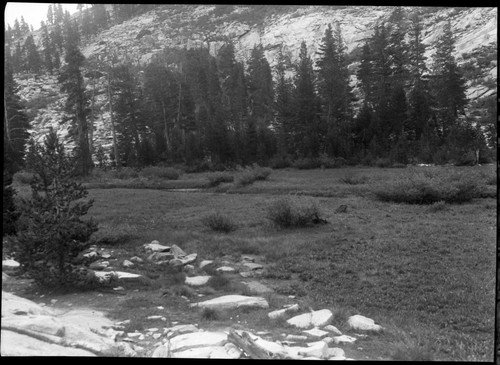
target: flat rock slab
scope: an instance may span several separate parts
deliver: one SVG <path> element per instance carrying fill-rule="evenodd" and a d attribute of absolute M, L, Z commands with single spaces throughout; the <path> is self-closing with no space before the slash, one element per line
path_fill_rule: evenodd
<path fill-rule="evenodd" d="M 177 336 L 188 333 L 198 332 L 199 330 L 195 325 L 191 324 L 187 324 L 183 325 L 177 325 L 170 328 L 165 328 L 165 333 L 167 333 L 167 337 L 169 338 Z"/>
<path fill-rule="evenodd" d="M 226 310 L 246 307 L 247 308 L 268 308 L 269 306 L 268 302 L 264 298 L 260 297 L 256 297 L 237 295 L 227 295 L 202 302 L 190 304 L 191 307 L 196 307 L 216 309 Z"/>
<path fill-rule="evenodd" d="M 374 331 L 378 332 L 382 330 L 383 329 L 380 325 L 376 325 L 373 319 L 368 318 L 361 315 L 355 315 L 348 318 L 348 325 L 353 329 L 357 330 L 370 331 Z"/>
<path fill-rule="evenodd" d="M 333 317 L 333 313 L 327 309 L 315 311 L 309 313 L 305 313 L 291 318 L 287 321 L 287 323 L 296 327 L 301 328 L 320 327 L 329 324 Z"/>
<path fill-rule="evenodd" d="M 199 267 L 201 269 L 208 265 L 212 264 L 213 262 L 213 260 L 204 260 L 200 262 Z"/>
<path fill-rule="evenodd" d="M 54 315 L 54 312 L 33 302 L 29 300 L 12 294 L 4 291 L 2 291 L 2 300 L 1 313 L 2 319 L 11 315 Z"/>
<path fill-rule="evenodd" d="M 356 341 L 356 338 L 350 336 L 344 335 L 340 335 L 342 336 L 337 336 L 333 337 L 333 341 L 335 344 L 346 343 L 352 343 Z"/>
<path fill-rule="evenodd" d="M 174 352 L 184 351 L 189 349 L 201 347 L 222 346 L 227 343 L 227 334 L 220 332 L 210 332 L 198 332 L 188 333 L 177 336 L 170 339 L 171 351 Z"/>
<path fill-rule="evenodd" d="M 154 252 L 146 258 L 149 261 L 155 262 L 164 261 L 168 261 L 174 259 L 175 256 L 170 252 Z"/>
<path fill-rule="evenodd" d="M 328 326 L 324 326 L 323 329 L 324 330 L 328 331 L 334 334 L 339 336 L 342 335 L 342 332 L 336 327 L 332 325 L 326 325 Z"/>
<path fill-rule="evenodd" d="M 11 259 L 7 259 L 2 261 L 2 271 L 4 271 L 8 273 L 15 273 L 19 268 L 20 270 L 20 263 L 16 261 Z"/>
<path fill-rule="evenodd" d="M 250 294 L 260 295 L 262 294 L 269 293 L 273 292 L 273 290 L 261 283 L 256 281 L 250 281 L 248 282 L 241 282 L 243 283 Z"/>
<path fill-rule="evenodd" d="M 232 267 L 226 266 L 222 266 L 218 268 L 215 270 L 221 272 L 225 272 L 229 273 L 237 271 Z"/>
<path fill-rule="evenodd" d="M 170 265 L 175 267 L 178 266 L 183 266 L 191 263 L 197 260 L 197 253 L 194 253 L 189 255 L 181 257 L 177 257 L 169 261 L 169 263 Z"/>
<path fill-rule="evenodd" d="M 89 351 L 81 349 L 63 346 L 57 344 L 39 340 L 33 337 L 15 332 L 1 329 L 1 333 L 0 352 L 2 356 L 70 356 L 81 357 L 98 356 Z"/>
<path fill-rule="evenodd" d="M 201 286 L 206 285 L 211 277 L 211 276 L 206 275 L 204 276 L 198 276 L 190 277 L 186 277 L 185 282 L 185 284 L 192 286 Z"/>

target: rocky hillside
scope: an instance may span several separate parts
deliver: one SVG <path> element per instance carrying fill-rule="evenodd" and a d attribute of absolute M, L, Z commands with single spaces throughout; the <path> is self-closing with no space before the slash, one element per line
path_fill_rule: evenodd
<path fill-rule="evenodd" d="M 352 83 L 356 84 L 355 71 L 357 67 L 357 56 L 365 38 L 370 37 L 375 24 L 388 18 L 394 7 L 344 6 L 265 6 L 165 5 L 112 27 L 83 42 L 82 53 L 87 57 L 104 55 L 106 50 L 113 49 L 121 59 L 127 59 L 138 65 L 146 64 L 166 47 L 190 47 L 208 46 L 214 56 L 227 39 L 233 40 L 238 60 L 246 61 L 254 44 L 262 43 L 265 48 L 265 55 L 271 66 L 275 65 L 277 52 L 282 47 L 285 54 L 289 55 L 292 63 L 297 59 L 300 43 L 306 41 L 311 55 L 316 58 L 315 52 L 329 23 L 340 22 L 349 57 L 351 61 Z M 496 94 L 497 68 L 497 8 L 435 8 L 424 9 L 424 42 L 427 46 L 427 56 L 433 55 L 435 42 L 441 33 L 445 23 L 449 18 L 456 38 L 456 58 L 464 68 L 468 82 L 467 96 L 472 101 L 471 105 L 477 107 L 481 98 Z M 63 122 L 62 102 L 64 97 L 59 91 L 55 76 L 46 75 L 36 78 L 29 75 L 16 75 L 20 88 L 20 96 L 27 101 L 33 120 L 33 134 L 38 137 L 47 131 L 48 127 L 56 128 L 64 137 L 68 127 Z M 110 145 L 109 115 L 105 112 L 106 99 L 104 85 L 97 85 L 97 109 L 101 110 L 95 127 L 94 138 L 96 144 Z M 39 33 L 34 40 L 41 42 Z M 90 81 L 88 87 L 90 93 Z"/>

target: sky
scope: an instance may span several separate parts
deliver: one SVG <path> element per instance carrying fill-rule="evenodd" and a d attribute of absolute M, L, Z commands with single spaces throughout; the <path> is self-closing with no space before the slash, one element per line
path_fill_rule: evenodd
<path fill-rule="evenodd" d="M 12 2 L 8 2 L 5 7 L 4 14 L 5 28 L 9 23 L 12 28 L 16 18 L 20 21 L 22 15 L 25 21 L 28 25 L 33 25 L 33 27 L 36 31 L 40 26 L 40 22 L 43 21 L 47 22 L 47 14 L 48 6 L 52 3 L 46 3 Z M 62 3 L 63 10 L 68 10 L 72 14 L 76 11 L 77 3 Z"/>

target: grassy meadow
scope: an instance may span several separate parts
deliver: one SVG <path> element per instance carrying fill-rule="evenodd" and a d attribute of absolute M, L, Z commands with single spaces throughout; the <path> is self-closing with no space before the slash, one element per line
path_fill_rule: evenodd
<path fill-rule="evenodd" d="M 88 214 L 100 224 L 94 238 L 98 244 L 126 251 L 129 256 L 140 252 L 143 244 L 156 240 L 163 244 L 177 244 L 187 253 L 198 252 L 198 260 L 232 257 L 237 261 L 242 253 L 261 256 L 265 266 L 263 280 L 276 286 L 278 294 L 293 295 L 315 309 L 329 308 L 335 311 L 338 329 L 349 315 L 360 314 L 372 318 L 386 329 L 383 333 L 359 339 L 347 353 L 356 358 L 359 353 L 370 354 L 372 359 L 492 361 L 494 344 L 497 203 L 495 166 L 470 167 L 420 167 L 387 169 L 354 167 L 331 169 L 298 170 L 294 169 L 272 170 L 269 176 L 249 184 L 237 184 L 238 178 L 217 177 L 217 184 L 210 184 L 210 173 L 181 174 L 174 180 L 140 178 L 107 180 L 102 177 L 85 182 L 95 203 Z M 424 169 L 429 176 L 452 170 L 454 180 L 473 178 L 479 186 L 472 199 L 461 203 L 448 203 L 438 200 L 431 204 L 409 204 L 380 198 L 379 191 L 390 191 L 409 174 L 420 174 Z M 314 203 L 327 224 L 304 227 L 279 228 L 267 218 L 268 206 L 282 196 L 305 204 Z M 265 310 L 252 316 L 254 327 L 270 330 Z M 226 233 L 209 228 L 223 219 L 230 226 Z M 446 179 L 434 183 L 448 192 Z M 219 220 L 208 224 L 207 216 L 212 215 Z M 277 330 L 287 324 L 273 323 Z M 343 205 L 347 207 L 343 212 L 336 210 Z M 415 180 L 409 182 L 417 187 Z"/>

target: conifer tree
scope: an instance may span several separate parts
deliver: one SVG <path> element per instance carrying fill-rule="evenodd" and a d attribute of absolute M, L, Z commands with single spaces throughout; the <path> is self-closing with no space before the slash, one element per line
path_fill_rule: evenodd
<path fill-rule="evenodd" d="M 296 67 L 296 73 L 294 83 L 293 104 L 294 102 L 293 135 L 294 148 L 299 157 L 317 157 L 319 152 L 321 133 L 318 121 L 318 105 L 315 87 L 315 81 L 311 58 L 308 53 L 305 41 L 301 42 L 298 64 Z"/>
<path fill-rule="evenodd" d="M 287 66 L 285 56 L 281 47 L 280 48 L 277 61 L 276 70 L 276 93 L 275 110 L 276 114 L 275 119 L 274 128 L 277 134 L 278 147 L 278 154 L 283 155 L 291 152 L 289 149 L 291 134 L 291 125 L 290 125 L 293 114 L 292 113 L 292 92 L 293 86 L 291 80 L 287 78 L 285 73 Z"/>
<path fill-rule="evenodd" d="M 54 18 L 52 4 L 49 4 L 47 12 L 47 20 L 49 25 L 54 25 Z"/>
<path fill-rule="evenodd" d="M 88 99 L 85 93 L 85 87 L 82 72 L 83 65 L 85 58 L 75 44 L 68 44 L 66 51 L 65 61 L 66 63 L 61 71 L 59 78 L 59 83 L 61 83 L 61 91 L 66 92 L 68 95 L 65 106 L 66 110 L 69 114 L 69 119 L 76 133 L 76 152 L 78 159 L 79 174 L 86 176 L 89 174 L 92 164 L 89 146 L 87 117 L 88 113 Z"/>
<path fill-rule="evenodd" d="M 465 81 L 462 76 L 454 57 L 453 53 L 455 40 L 451 28 L 451 22 L 448 20 L 445 24 L 442 35 L 438 39 L 432 65 L 432 93 L 436 101 L 444 138 L 447 137 L 456 121 L 459 113 L 463 113 L 463 109 L 467 102 L 465 94 Z"/>
<path fill-rule="evenodd" d="M 41 69 L 42 65 L 42 61 L 37 48 L 34 42 L 33 35 L 30 34 L 26 39 L 24 46 L 24 53 L 26 56 L 25 66 L 26 71 L 29 71 L 35 73 L 39 73 Z"/>
<path fill-rule="evenodd" d="M 264 51 L 263 46 L 260 44 L 253 47 L 247 69 L 248 76 L 247 80 L 248 84 L 249 102 L 250 116 L 256 121 L 257 125 L 262 125 L 267 127 L 272 119 L 274 95 L 271 69 L 267 60 L 264 55 Z"/>
<path fill-rule="evenodd" d="M 52 74 L 54 67 L 54 63 L 53 59 L 55 51 L 48 33 L 48 28 L 46 24 L 42 21 L 41 27 L 42 35 L 43 57 L 44 65 L 47 71 Z"/>

